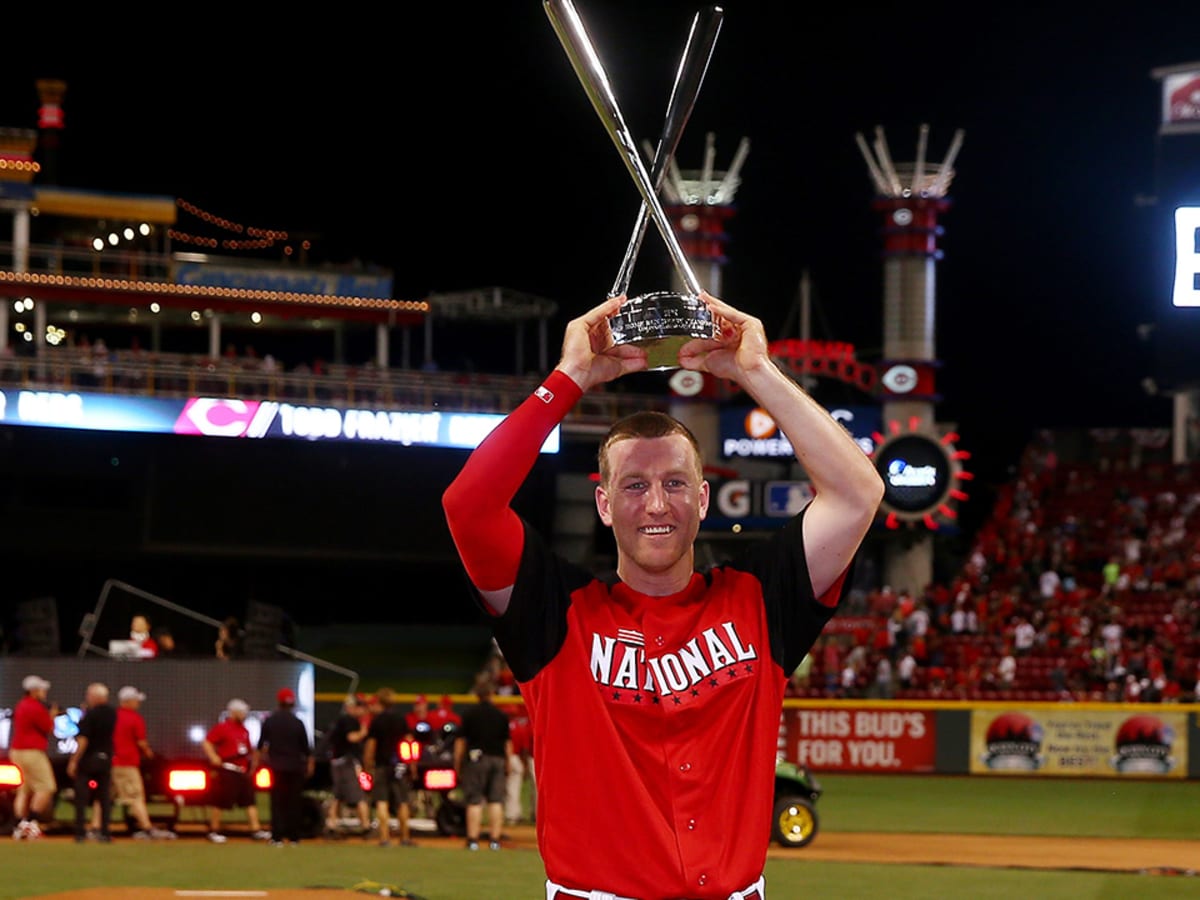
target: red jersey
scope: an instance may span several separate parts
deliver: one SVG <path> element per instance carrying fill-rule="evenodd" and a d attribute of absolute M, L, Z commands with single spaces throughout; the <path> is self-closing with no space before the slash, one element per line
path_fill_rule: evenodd
<path fill-rule="evenodd" d="M 50 737 L 53 731 L 53 720 L 47 707 L 37 698 L 28 695 L 19 701 L 13 712 L 10 750 L 38 750 L 47 751 Z"/>
<path fill-rule="evenodd" d="M 219 722 L 210 729 L 206 737 L 223 763 L 232 763 L 247 772 L 250 767 L 252 746 L 249 733 L 244 724 L 231 718 Z"/>
<path fill-rule="evenodd" d="M 118 706 L 113 739 L 113 766 L 140 767 L 141 759 L 141 751 L 138 742 L 146 740 L 147 734 L 145 721 L 141 714 L 133 709 Z"/>
<path fill-rule="evenodd" d="M 428 716 L 428 720 L 435 729 L 443 729 L 446 725 L 451 724 L 456 727 L 461 726 L 462 722 L 461 717 L 454 711 L 439 707 L 438 709 L 431 710 Z"/>
<path fill-rule="evenodd" d="M 606 583 L 554 554 L 527 525 L 520 569 L 506 613 L 491 618 L 498 643 L 517 678 L 530 715 L 537 754 L 537 838 L 548 878 L 571 889 L 599 889 L 643 900 L 686 897 L 698 900 L 722 900 L 761 877 L 769 844 L 779 726 L 787 680 L 835 610 L 813 597 L 802 541 L 802 514 L 733 563 L 694 575 L 684 591 L 665 597 L 644 596 L 620 582 Z"/>
<path fill-rule="evenodd" d="M 512 752 L 516 755 L 532 755 L 533 746 L 532 726 L 528 716 L 518 716 L 510 719 L 510 738 L 512 742 Z"/>

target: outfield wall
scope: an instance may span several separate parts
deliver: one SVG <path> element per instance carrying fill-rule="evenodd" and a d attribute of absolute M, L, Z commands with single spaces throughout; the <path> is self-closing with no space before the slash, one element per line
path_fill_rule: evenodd
<path fill-rule="evenodd" d="M 1024 703 L 943 701 L 790 700 L 785 701 L 780 727 L 779 756 L 821 772 L 965 774 L 985 776 L 1105 777 L 1118 778 L 1200 779 L 1200 708 L 1190 704 Z M 498 697 L 497 702 L 514 715 L 524 705 L 519 697 Z M 457 711 L 474 701 L 469 695 L 452 695 Z M 414 695 L 398 695 L 401 703 L 411 703 Z"/>

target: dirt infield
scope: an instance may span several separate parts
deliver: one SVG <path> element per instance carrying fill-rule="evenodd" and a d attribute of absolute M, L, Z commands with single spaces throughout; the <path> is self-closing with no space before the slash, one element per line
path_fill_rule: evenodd
<path fill-rule="evenodd" d="M 1035 836 L 976 836 L 953 834 L 838 833 L 822 831 L 810 846 L 798 850 L 771 846 L 770 858 L 835 861 L 1071 870 L 1157 872 L 1168 874 L 1200 871 L 1200 842 L 1177 840 L 1062 838 Z M 342 900 L 370 895 L 347 888 L 188 891 L 130 886 L 119 889 L 122 900 L 316 900 Z M 113 888 L 106 887 L 39 895 L 35 900 L 107 900 L 113 896 Z M 536 840 L 533 827 L 510 828 L 505 842 L 509 847 L 536 850 Z M 461 850 L 461 838 L 419 837 L 418 844 L 423 847 Z"/>

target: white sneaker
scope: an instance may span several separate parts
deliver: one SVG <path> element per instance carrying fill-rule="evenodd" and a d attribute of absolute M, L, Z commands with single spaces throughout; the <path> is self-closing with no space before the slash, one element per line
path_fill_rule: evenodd
<path fill-rule="evenodd" d="M 42 832 L 36 821 L 32 820 L 25 820 L 18 823 L 13 832 L 13 840 L 34 840 L 42 837 Z"/>
<path fill-rule="evenodd" d="M 222 844 L 227 842 L 227 838 L 225 835 L 215 832 L 209 832 L 207 836 L 209 841 L 218 844 Z"/>
<path fill-rule="evenodd" d="M 153 840 L 173 840 L 177 838 L 176 832 L 168 829 L 163 829 L 154 827 L 149 832 L 149 837 Z"/>
<path fill-rule="evenodd" d="M 253 840 L 260 841 L 266 841 L 272 839 L 272 832 L 269 830 L 259 829 L 261 830 L 254 831 L 251 836 Z"/>

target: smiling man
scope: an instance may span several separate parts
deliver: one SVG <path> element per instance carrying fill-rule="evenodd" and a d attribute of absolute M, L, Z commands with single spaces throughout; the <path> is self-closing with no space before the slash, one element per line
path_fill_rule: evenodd
<path fill-rule="evenodd" d="M 534 464 L 542 443 L 588 389 L 647 367 L 645 351 L 631 345 L 614 346 L 608 322 L 625 298 L 611 298 L 568 324 L 557 369 L 479 445 L 442 498 L 446 517 L 465 569 L 528 707 L 537 751 L 537 832 L 547 876 L 547 898 L 604 896 L 616 900 L 763 900 L 778 729 L 786 681 L 835 611 L 855 556 L 876 512 L 884 487 L 872 464 L 845 429 L 770 360 L 762 322 L 704 293 L 720 336 L 689 341 L 679 350 L 679 366 L 734 381 L 770 413 L 792 444 L 815 489 L 815 498 L 779 531 L 751 544 L 738 560 L 700 572 L 696 569 L 694 543 L 710 502 L 700 449 L 687 426 L 660 412 L 641 412 L 616 422 L 600 445 L 596 506 L 601 521 L 615 533 L 617 572 L 602 578 L 557 555 L 510 505 Z"/>

